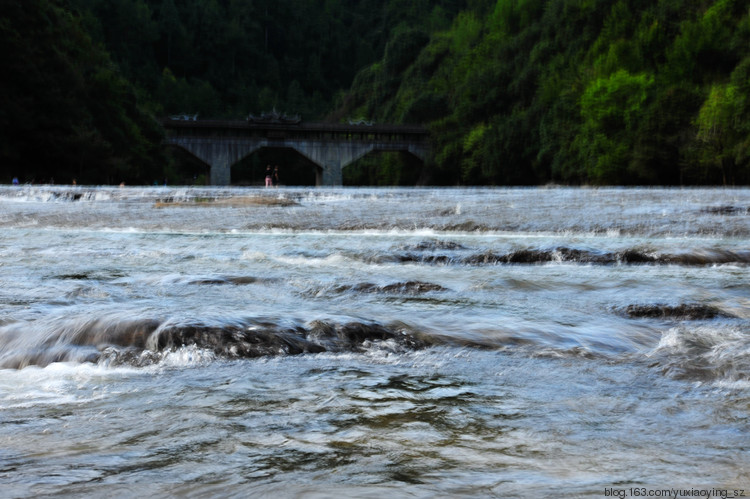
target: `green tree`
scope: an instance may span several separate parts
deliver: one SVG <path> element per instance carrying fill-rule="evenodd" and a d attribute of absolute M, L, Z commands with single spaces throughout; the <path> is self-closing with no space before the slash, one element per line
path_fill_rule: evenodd
<path fill-rule="evenodd" d="M 648 95 L 648 90 L 653 84 L 653 77 L 644 73 L 635 75 L 623 70 L 619 70 L 608 77 L 595 79 L 585 90 L 580 101 L 581 114 L 584 121 L 576 141 L 581 161 L 586 165 L 589 180 L 595 183 L 625 183 L 629 178 L 628 168 L 631 161 L 630 153 L 635 144 L 634 135 L 639 124 Z"/>
<path fill-rule="evenodd" d="M 164 157 L 160 147 L 162 137 L 159 125 L 139 107 L 134 88 L 114 68 L 109 56 L 93 43 L 85 31 L 79 18 L 56 2 L 45 0 L 30 0 L 23 2 L 0 0 L 0 62 L 5 70 L 1 73 L 0 112 L 0 161 L 5 176 L 25 172 L 27 180 L 68 182 L 73 178 L 89 183 L 139 181 L 149 172 L 158 171 L 160 175 Z"/>
<path fill-rule="evenodd" d="M 746 109 L 747 94 L 742 93 L 738 87 L 731 83 L 723 84 L 713 84 L 708 96 L 700 110 L 696 119 L 697 133 L 697 138 L 701 145 L 700 150 L 700 161 L 704 169 L 706 179 L 710 181 L 717 177 L 711 173 L 718 170 L 723 185 L 734 184 L 737 178 L 738 160 L 743 161 L 747 155 L 746 150 L 748 143 L 746 128 L 742 123 L 740 113 Z"/>

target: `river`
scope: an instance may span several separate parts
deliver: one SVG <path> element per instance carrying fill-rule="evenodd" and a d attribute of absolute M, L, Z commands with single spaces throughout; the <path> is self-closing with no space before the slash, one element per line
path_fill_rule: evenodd
<path fill-rule="evenodd" d="M 189 497 L 599 497 L 680 489 L 702 494 L 750 490 L 750 189 L 588 189 L 583 188 L 473 189 L 255 188 L 0 186 L 0 480 L 3 497 L 158 496 Z"/>

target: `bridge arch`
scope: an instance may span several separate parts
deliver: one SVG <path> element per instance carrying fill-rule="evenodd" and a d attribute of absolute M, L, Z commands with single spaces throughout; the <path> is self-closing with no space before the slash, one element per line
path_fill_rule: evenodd
<path fill-rule="evenodd" d="M 174 161 L 173 168 L 169 173 L 170 182 L 187 185 L 196 184 L 208 184 L 210 177 L 210 164 L 183 147 L 176 145 L 168 144 L 170 151 L 170 155 Z M 154 179 L 159 181 L 162 179 Z"/>
<path fill-rule="evenodd" d="M 231 165 L 231 183 L 238 185 L 264 185 L 266 166 L 279 167 L 281 185 L 315 186 L 320 184 L 322 177 L 322 168 L 294 149 L 287 147 L 282 148 L 274 147 L 262 147 Z"/>
<path fill-rule="evenodd" d="M 342 185 L 342 168 L 374 150 L 395 151 L 407 151 L 425 161 L 429 152 L 428 132 L 423 127 L 375 125 L 351 125 L 316 123 L 259 123 L 250 121 L 184 120 L 169 120 L 162 121 L 167 134 L 167 143 L 182 147 L 211 166 L 211 185 L 228 185 L 231 181 L 231 166 L 262 147 L 293 148 L 322 169 L 317 185 Z"/>
<path fill-rule="evenodd" d="M 384 151 L 374 150 L 343 168 L 343 185 L 350 186 L 368 185 L 373 186 L 406 186 L 425 185 L 428 173 L 424 160 L 407 151 Z"/>

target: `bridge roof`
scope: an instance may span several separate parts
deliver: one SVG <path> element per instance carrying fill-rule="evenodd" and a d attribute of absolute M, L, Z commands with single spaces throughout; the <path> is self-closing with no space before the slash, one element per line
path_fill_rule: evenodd
<path fill-rule="evenodd" d="M 394 133 L 403 134 L 426 135 L 429 131 L 424 127 L 416 125 L 364 124 L 351 124 L 316 122 L 285 123 L 279 122 L 253 122 L 245 120 L 183 120 L 166 118 L 160 121 L 165 128 L 176 129 L 234 129 L 257 130 L 293 130 L 306 132 L 364 133 L 383 134 Z"/>

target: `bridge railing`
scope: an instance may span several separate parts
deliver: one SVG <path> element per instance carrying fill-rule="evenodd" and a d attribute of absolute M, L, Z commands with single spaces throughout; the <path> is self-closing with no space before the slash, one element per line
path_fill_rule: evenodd
<path fill-rule="evenodd" d="M 263 136 L 268 138 L 285 139 L 303 139 L 315 138 L 319 140 L 388 141 L 426 142 L 428 138 L 428 131 L 423 127 L 413 125 L 349 124 L 309 122 L 293 123 L 262 123 L 239 120 L 200 120 L 190 121 L 186 120 L 164 119 L 162 124 L 169 134 L 173 131 L 180 135 L 201 136 Z"/>

